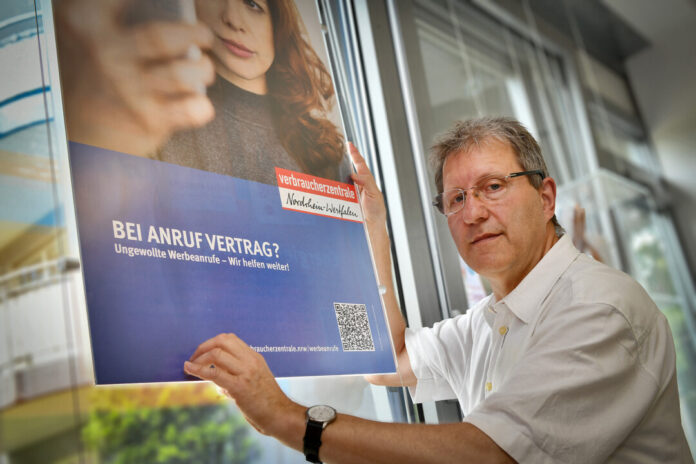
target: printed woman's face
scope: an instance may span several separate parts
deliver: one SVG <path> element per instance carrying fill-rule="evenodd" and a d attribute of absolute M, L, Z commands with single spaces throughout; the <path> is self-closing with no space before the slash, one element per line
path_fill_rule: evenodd
<path fill-rule="evenodd" d="M 222 77 L 241 88 L 254 93 L 261 94 L 267 93 L 266 73 L 270 69 L 275 56 L 272 21 L 267 0 L 196 0 L 196 11 L 199 19 L 211 28 L 215 36 L 212 52 L 217 71 Z"/>

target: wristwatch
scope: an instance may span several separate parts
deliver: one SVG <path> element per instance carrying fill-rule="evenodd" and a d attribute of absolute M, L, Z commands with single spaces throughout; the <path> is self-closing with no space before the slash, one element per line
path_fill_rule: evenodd
<path fill-rule="evenodd" d="M 306 414 L 307 421 L 306 425 L 306 429 L 303 441 L 304 446 L 303 450 L 307 461 L 314 463 L 322 463 L 319 459 L 319 449 L 321 445 L 321 436 L 324 429 L 329 424 L 335 420 L 336 416 L 336 411 L 332 407 L 324 405 L 316 405 L 307 409 Z"/>

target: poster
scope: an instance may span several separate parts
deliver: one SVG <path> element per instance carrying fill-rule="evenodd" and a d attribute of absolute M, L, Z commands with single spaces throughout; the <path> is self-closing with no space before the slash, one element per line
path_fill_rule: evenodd
<path fill-rule="evenodd" d="M 384 373 L 395 371 L 394 357 L 355 187 L 352 182 L 316 7 L 312 0 L 265 2 L 206 0 L 156 0 L 154 8 L 140 9 L 130 0 L 75 0 L 66 12 L 57 7 L 57 33 L 70 159 L 96 378 L 98 384 L 153 382 L 187 380 L 181 365 L 202 341 L 223 332 L 234 332 L 265 358 L 276 377 Z M 205 75 L 211 62 L 214 76 Z M 159 18 L 158 8 L 168 13 Z"/>

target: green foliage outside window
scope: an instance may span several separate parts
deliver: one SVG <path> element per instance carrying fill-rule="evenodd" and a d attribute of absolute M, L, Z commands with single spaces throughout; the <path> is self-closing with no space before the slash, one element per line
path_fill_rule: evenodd
<path fill-rule="evenodd" d="M 95 452 L 102 463 L 115 464 L 146 464 L 213 463 L 238 464 L 254 462 L 260 454 L 260 449 L 250 433 L 250 427 L 236 409 L 218 399 L 207 389 L 202 397 L 199 387 L 196 392 L 178 385 L 169 385 L 162 387 L 145 387 L 121 389 L 97 388 L 94 392 L 93 407 L 88 420 L 82 431 L 82 437 L 87 447 Z M 186 393 L 199 396 L 195 398 L 185 398 Z M 191 404 L 194 400 L 205 404 Z"/>

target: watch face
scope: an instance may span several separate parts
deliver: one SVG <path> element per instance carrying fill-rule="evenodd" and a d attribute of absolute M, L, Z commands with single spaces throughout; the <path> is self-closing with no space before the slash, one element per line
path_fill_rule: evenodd
<path fill-rule="evenodd" d="M 328 406 L 324 405 L 311 406 L 313 407 L 308 409 L 307 414 L 310 419 L 315 421 L 322 422 L 327 422 L 333 420 L 335 417 L 336 413 L 334 409 Z"/>

